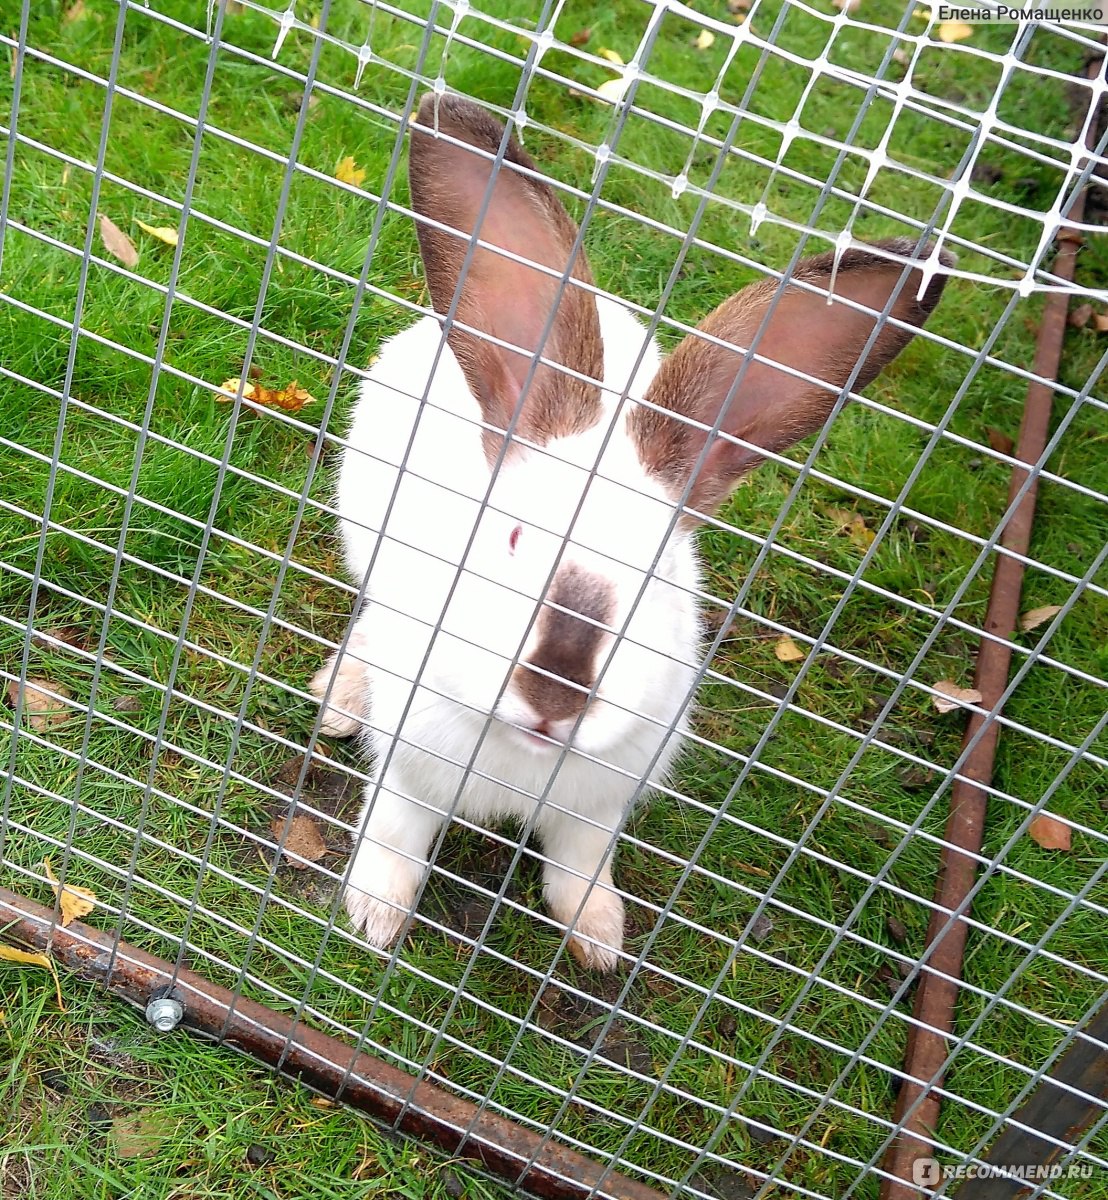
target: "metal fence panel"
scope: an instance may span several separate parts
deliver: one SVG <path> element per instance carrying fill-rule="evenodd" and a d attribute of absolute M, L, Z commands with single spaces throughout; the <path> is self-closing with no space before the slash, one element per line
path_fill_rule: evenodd
<path fill-rule="evenodd" d="M 1053 270 L 1054 239 L 1075 196 L 1104 174 L 1103 71 L 1082 83 L 1082 65 L 1101 51 L 1095 26 L 1029 22 L 961 27 L 913 4 L 768 2 L 571 4 L 429 3 L 77 0 L 58 45 L 40 37 L 41 16 L 27 1 L 0 32 L 11 65 L 0 220 L 0 664 L 6 689 L 0 830 L 6 884 L 48 898 L 48 873 L 96 892 L 91 924 L 355 1044 L 518 1123 L 673 1195 L 876 1196 L 893 1117 L 953 785 L 969 780 L 989 796 L 957 1016 L 940 1082 L 939 1159 L 974 1165 L 1101 1004 L 1104 991 L 1106 509 L 1100 331 L 1108 287 L 1095 205 L 1067 236 L 1087 239 L 1075 285 Z M 688 670 L 698 695 L 685 751 L 666 779 L 630 781 L 640 801 L 624 825 L 582 818 L 616 845 L 615 887 L 628 918 L 616 972 L 584 968 L 542 900 L 543 843 L 457 812 L 438 835 L 406 938 L 371 949 L 342 909 L 363 791 L 380 778 L 363 747 L 328 737 L 308 683 L 331 652 L 360 651 L 354 624 L 367 584 L 343 571 L 334 483 L 358 390 L 387 339 L 432 309 L 416 249 L 405 165 L 408 130 L 425 93 L 470 96 L 512 127 L 581 227 L 598 294 L 634 313 L 667 351 L 723 299 L 755 280 L 790 278 L 805 255 L 834 253 L 833 293 L 860 243 L 905 237 L 903 285 L 951 277 L 933 318 L 881 380 L 798 448 L 773 452 L 700 531 L 703 577 L 689 589 L 707 633 Z M 1102 1110 L 1032 1195 L 1089 1196 L 1108 1163 Z M 1023 395 L 1036 380 L 1051 389 L 1055 416 L 1046 449 L 1009 495 Z M 1059 379 L 1041 377 L 1034 350 L 1044 299 L 1060 292 L 1077 302 Z M 1021 627 L 1011 639 L 985 620 L 991 570 L 1007 556 L 1025 567 Z M 971 689 L 977 644 L 992 640 L 1012 651 L 1011 680 L 993 708 Z M 973 712 L 1001 740 L 993 779 L 968 775 L 961 731 Z M 1001 546 L 1012 512 L 1037 486 L 1040 518 L 1026 555 Z M 449 357 L 444 336 L 413 369 L 410 396 L 434 406 L 427 373 Z M 785 344 L 818 340 L 819 312 L 808 305 Z M 938 1196 L 959 1186 L 954 1174 L 919 1181 Z M 393 544 L 373 528 L 371 561 Z"/>

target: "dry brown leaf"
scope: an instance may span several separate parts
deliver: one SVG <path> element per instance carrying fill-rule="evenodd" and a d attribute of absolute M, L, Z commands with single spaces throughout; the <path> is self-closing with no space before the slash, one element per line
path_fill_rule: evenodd
<path fill-rule="evenodd" d="M 606 48 L 600 48 L 597 52 L 598 56 L 607 61 L 615 65 L 620 66 L 625 65 L 622 57 L 617 51 Z"/>
<path fill-rule="evenodd" d="M 952 43 L 968 39 L 973 35 L 974 31 L 972 26 L 960 21 L 947 21 L 939 24 L 937 33 L 940 41 L 947 43 Z"/>
<path fill-rule="evenodd" d="M 727 0 L 727 5 L 729 13 L 741 19 L 750 9 L 753 0 Z"/>
<path fill-rule="evenodd" d="M 290 413 L 297 413 L 307 405 L 316 402 L 314 397 L 305 389 L 301 388 L 295 379 L 281 389 L 274 389 L 258 383 L 246 383 L 243 388 L 243 398 L 264 406 L 277 408 Z M 231 378 L 223 382 L 215 395 L 219 402 L 231 402 L 238 392 L 239 378 Z"/>
<path fill-rule="evenodd" d="M 136 218 L 136 224 L 146 233 L 167 245 L 175 248 L 178 244 L 178 233 L 176 228 L 165 226 L 152 226 Z"/>
<path fill-rule="evenodd" d="M 1019 624 L 1022 631 L 1028 632 L 1034 629 L 1050 620 L 1061 611 L 1062 605 L 1046 605 L 1029 610 L 1020 616 Z"/>
<path fill-rule="evenodd" d="M 832 4 L 841 11 L 848 14 L 857 10 L 862 0 L 831 0 Z"/>
<path fill-rule="evenodd" d="M 585 45 L 590 39 L 592 35 L 592 29 L 587 27 L 579 30 L 569 37 L 569 43 L 571 46 L 578 47 Z"/>
<path fill-rule="evenodd" d="M 1068 316 L 1068 324 L 1076 328 L 1082 328 L 1087 325 L 1093 314 L 1092 304 L 1084 303 L 1072 309 Z"/>
<path fill-rule="evenodd" d="M 908 66 L 911 60 L 908 53 L 900 47 L 894 50 L 892 55 L 893 61 L 902 66 Z"/>
<path fill-rule="evenodd" d="M 869 548 L 875 540 L 875 533 L 868 528 L 861 514 L 854 514 L 850 522 L 849 535 L 850 541 L 855 545 L 864 550 Z"/>
<path fill-rule="evenodd" d="M 0 943 L 0 961 L 12 963 L 14 965 L 40 967 L 49 971 L 54 981 L 59 1010 L 64 1011 L 64 1005 L 60 989 L 60 984 L 54 962 L 44 953 L 36 951 L 30 951 Z"/>
<path fill-rule="evenodd" d="M 940 713 L 947 713 L 968 704 L 979 704 L 982 700 L 982 693 L 976 689 L 963 688 L 949 680 L 941 680 L 934 685 L 935 691 L 942 694 L 932 697 L 933 704 Z"/>
<path fill-rule="evenodd" d="M 87 15 L 87 11 L 85 5 L 84 0 L 75 0 L 75 2 L 66 9 L 62 16 L 62 24 L 68 24 L 84 19 Z"/>
<path fill-rule="evenodd" d="M 42 732 L 68 720 L 71 710 L 63 699 L 72 696 L 69 690 L 48 680 L 42 679 L 28 679 L 23 694 L 23 717 L 34 731 Z M 12 708 L 16 707 L 20 693 L 18 681 L 8 683 L 8 699 Z"/>
<path fill-rule="evenodd" d="M 711 47 L 715 41 L 715 34 L 709 30 L 703 28 L 694 40 L 693 45 L 699 50 L 705 50 Z"/>
<path fill-rule="evenodd" d="M 289 865 L 297 869 L 305 869 L 309 863 L 318 862 L 328 851 L 316 823 L 311 817 L 298 812 L 289 823 L 288 834 L 284 843 L 284 851 L 289 857 Z M 271 822 L 270 831 L 275 841 L 279 841 L 286 824 L 285 818 L 279 817 Z"/>
<path fill-rule="evenodd" d="M 841 507 L 829 506 L 822 511 L 837 525 L 837 532 L 849 528 L 857 515 L 853 510 L 849 510 Z"/>
<path fill-rule="evenodd" d="M 1072 845 L 1072 830 L 1069 825 L 1045 813 L 1041 813 L 1031 820 L 1028 830 L 1029 837 L 1044 849 L 1070 850 Z"/>
<path fill-rule="evenodd" d="M 112 1118 L 110 1134 L 114 1151 L 118 1157 L 127 1159 L 148 1158 L 156 1155 L 173 1131 L 173 1120 L 164 1112 L 151 1111 L 120 1115 Z"/>
<path fill-rule="evenodd" d="M 1108 314 L 1100 313 L 1094 313 L 1092 319 L 1092 324 L 1095 331 L 1100 332 L 1108 331 Z"/>
<path fill-rule="evenodd" d="M 360 188 L 366 177 L 366 170 L 356 167 L 353 156 L 345 156 L 337 163 L 334 177 L 340 181 Z"/>
<path fill-rule="evenodd" d="M 90 647 L 86 630 L 76 626 L 56 626 L 33 633 L 33 639 L 36 644 L 54 650 L 65 649 L 69 648 L 88 651 Z"/>
<path fill-rule="evenodd" d="M 806 657 L 806 652 L 795 643 L 792 638 L 786 635 L 781 637 L 775 644 L 774 653 L 778 660 L 786 663 L 801 660 Z"/>
<path fill-rule="evenodd" d="M 985 431 L 989 446 L 1000 454 L 1011 455 L 1014 449 L 1014 440 L 1004 432 L 993 427 L 987 427 Z"/>
<path fill-rule="evenodd" d="M 314 397 L 305 389 L 299 387 L 298 381 L 294 380 L 279 390 L 268 389 L 259 385 L 255 387 L 253 400 L 258 403 L 292 413 L 298 412 L 308 405 L 316 402 Z"/>
<path fill-rule="evenodd" d="M 107 217 L 100 214 L 100 234 L 105 247 L 110 254 L 117 259 L 127 268 L 133 268 L 139 262 L 139 254 L 133 242 L 118 226 Z"/>
<path fill-rule="evenodd" d="M 74 920 L 85 916 L 95 908 L 97 900 L 96 894 L 92 890 L 67 883 L 63 887 L 54 874 L 49 859 L 45 859 L 43 864 L 46 876 L 50 883 L 56 899 L 60 895 L 61 925 L 67 928 Z"/>

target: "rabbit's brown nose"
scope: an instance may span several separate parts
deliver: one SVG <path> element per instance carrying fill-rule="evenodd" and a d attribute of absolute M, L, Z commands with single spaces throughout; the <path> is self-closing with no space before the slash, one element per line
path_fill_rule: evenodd
<path fill-rule="evenodd" d="M 575 717 L 584 709 L 588 694 L 596 679 L 599 657 L 606 635 L 603 626 L 611 623 L 615 612 L 615 592 L 610 582 L 573 564 L 565 564 L 557 572 L 537 624 L 537 642 L 531 655 L 512 672 L 518 690 L 544 724 Z"/>

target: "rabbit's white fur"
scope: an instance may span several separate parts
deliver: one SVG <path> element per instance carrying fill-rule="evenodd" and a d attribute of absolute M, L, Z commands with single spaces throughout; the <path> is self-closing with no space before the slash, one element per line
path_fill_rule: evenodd
<path fill-rule="evenodd" d="M 345 900 L 354 921 L 378 947 L 393 942 L 412 908 L 435 834 L 455 812 L 485 825 L 507 818 L 533 825 L 543 845 L 546 901 L 555 919 L 572 929 L 570 948 L 587 965 L 612 968 L 622 947 L 623 911 L 609 865 L 617 833 L 639 788 L 664 779 L 686 733 L 698 658 L 698 561 L 687 519 L 675 520 L 676 504 L 711 513 L 766 452 L 780 451 L 823 426 L 844 386 L 864 387 L 909 341 L 937 304 L 947 277 L 901 266 L 920 249 L 904 238 L 803 259 L 785 284 L 763 279 L 722 302 L 664 361 L 633 315 L 610 300 L 591 300 L 587 263 L 574 252 L 579 233 L 556 195 L 501 124 L 468 99 L 428 95 L 412 130 L 409 178 L 423 262 L 435 313 L 452 316 L 445 345 L 438 319 L 425 318 L 387 344 L 360 395 L 342 462 L 337 496 L 347 565 L 354 582 L 368 581 L 367 598 L 343 657 L 318 673 L 312 692 L 329 700 L 321 728 L 341 736 L 364 726 L 375 764 Z M 499 436 L 511 419 L 532 447 L 515 443 L 492 474 Z M 570 371 L 530 365 L 539 346 L 545 359 Z M 944 268 L 954 260 L 931 246 Z"/>
<path fill-rule="evenodd" d="M 603 299 L 598 302 L 605 353 L 604 417 L 587 431 L 506 457 L 482 512 L 491 477 L 480 439 L 481 412 L 435 318 L 425 318 L 387 343 L 361 391 L 341 463 L 338 498 L 346 566 L 359 584 L 371 570 L 366 602 L 333 685 L 323 732 L 348 735 L 364 712 L 375 767 L 345 901 L 355 924 L 379 947 L 394 940 L 413 904 L 431 841 L 451 811 L 482 824 L 531 820 L 542 843 L 546 900 L 556 920 L 576 927 L 572 947 L 582 962 L 611 968 L 622 945 L 622 902 L 612 887 L 610 861 L 615 834 L 645 776 L 661 781 L 674 759 L 687 726 L 699 633 L 695 594 L 699 568 L 690 535 L 682 529 L 666 536 L 674 515 L 672 500 L 648 477 L 624 429 L 631 402 L 616 410 L 640 354 L 643 358 L 628 392 L 639 397 L 661 361 L 658 349 L 628 310 Z M 610 625 L 627 633 L 601 653 L 609 662 L 568 749 L 523 731 L 537 720 L 508 678 L 535 639 L 535 609 L 564 542 L 561 563 L 574 562 L 615 584 L 619 610 Z M 321 696 L 335 668 L 331 662 L 313 685 Z M 557 739 L 570 737 L 572 718 L 551 729 Z M 509 547 L 515 527 L 523 526 L 514 554 Z"/>

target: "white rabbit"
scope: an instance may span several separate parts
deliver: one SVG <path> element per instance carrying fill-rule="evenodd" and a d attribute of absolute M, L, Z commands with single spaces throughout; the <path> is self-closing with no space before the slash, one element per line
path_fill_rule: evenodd
<path fill-rule="evenodd" d="M 409 171 L 421 253 L 435 312 L 387 343 L 361 392 L 342 459 L 337 498 L 347 570 L 368 596 L 340 663 L 335 655 L 312 681 L 313 695 L 329 698 L 321 731 L 343 737 L 364 727 L 375 765 L 345 899 L 354 923 L 376 947 L 394 942 L 412 909 L 435 835 L 452 813 L 481 823 L 532 820 L 544 852 L 545 897 L 552 916 L 574 931 L 569 945 L 582 964 L 611 970 L 622 948 L 623 906 L 610 874 L 615 838 L 637 793 L 669 772 L 687 731 L 701 635 L 695 594 L 700 576 L 691 515 L 674 520 L 675 504 L 711 514 L 765 449 L 776 452 L 821 427 L 852 373 L 885 306 L 899 323 L 881 328 L 851 385 L 860 390 L 904 347 L 938 301 L 946 276 L 937 273 L 917 302 L 921 275 L 891 258 L 917 252 L 906 238 L 841 254 L 832 286 L 832 255 L 803 260 L 784 290 L 773 279 L 747 287 L 710 315 L 691 335 L 665 360 L 627 309 L 594 295 L 582 250 L 563 289 L 578 229 L 513 137 L 490 185 L 492 163 L 506 137 L 503 126 L 482 108 L 462 98 L 426 96 L 412 130 Z M 444 343 L 441 318 L 451 310 L 485 195 L 480 239 L 527 262 L 484 248 L 474 250 Z M 756 354 L 827 382 L 824 387 L 744 354 L 757 338 Z M 513 415 L 517 420 L 498 471 L 491 473 Z M 724 405 L 723 436 L 706 440 Z"/>

